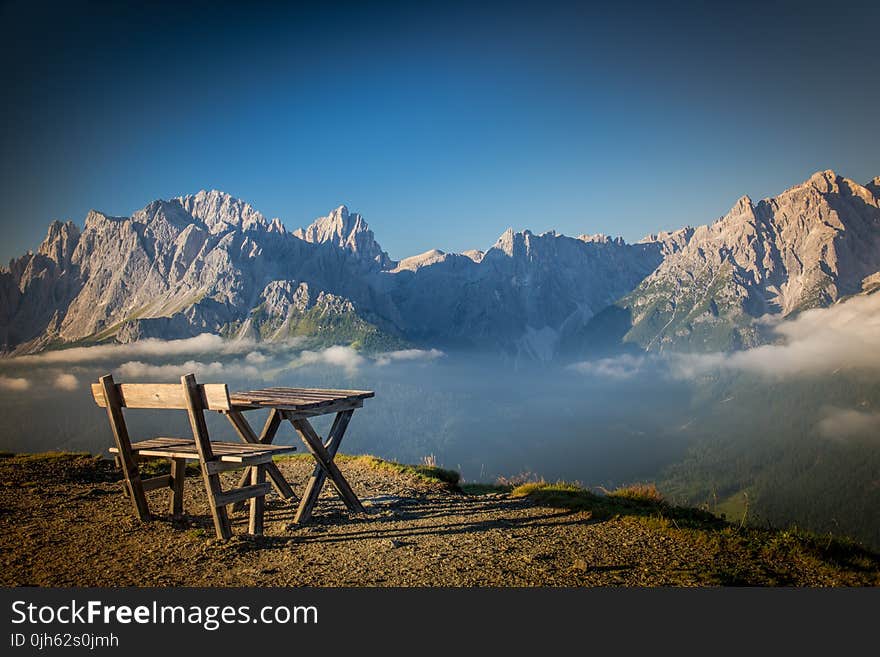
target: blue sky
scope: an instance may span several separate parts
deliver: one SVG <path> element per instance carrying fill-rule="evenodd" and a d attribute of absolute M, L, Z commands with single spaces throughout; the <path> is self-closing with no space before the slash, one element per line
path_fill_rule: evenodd
<path fill-rule="evenodd" d="M 364 215 L 384 248 L 396 259 L 435 247 L 453 251 L 490 246 L 505 228 L 620 234 L 632 241 L 651 231 L 713 221 L 744 194 L 759 198 L 777 193 L 821 169 L 831 168 L 862 183 L 879 174 L 877 5 L 814 8 L 801 2 L 709 7 L 672 2 L 661 11 L 653 4 L 615 3 L 614 8 L 543 2 L 484 6 L 380 3 L 340 4 L 316 9 L 258 3 L 236 8 L 214 3 L 123 8 L 104 3 L 58 6 L 10 2 L 1 9 L 3 87 L 8 91 L 2 120 L 2 262 L 38 245 L 51 218 L 72 219 L 80 224 L 89 208 L 124 216 L 154 200 L 217 187 L 296 228 L 343 202 Z"/>

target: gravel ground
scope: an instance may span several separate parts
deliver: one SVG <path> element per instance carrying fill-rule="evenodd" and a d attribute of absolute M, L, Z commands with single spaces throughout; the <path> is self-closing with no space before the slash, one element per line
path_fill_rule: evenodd
<path fill-rule="evenodd" d="M 369 511 L 364 515 L 350 515 L 327 486 L 309 525 L 292 525 L 295 505 L 270 494 L 267 499 L 266 535 L 261 538 L 246 536 L 247 510 L 232 515 L 236 535 L 229 543 L 215 540 L 200 477 L 187 477 L 184 519 L 173 520 L 166 512 L 169 492 L 158 490 L 147 494 L 156 519 L 146 525 L 135 520 L 116 473 L 109 464 L 91 458 L 42 460 L 15 457 L 0 459 L 0 548 L 3 564 L 0 584 L 7 586 L 485 586 L 706 585 L 706 573 L 712 571 L 719 555 L 682 533 L 661 531 L 631 516 L 595 522 L 588 513 L 545 507 L 503 494 L 469 496 L 428 483 L 418 477 L 378 470 L 355 459 L 341 462 L 339 466 Z M 307 460 L 294 459 L 278 464 L 296 491 L 302 490 L 313 465 Z M 805 568 L 792 576 L 792 584 L 854 583 L 826 578 Z"/>

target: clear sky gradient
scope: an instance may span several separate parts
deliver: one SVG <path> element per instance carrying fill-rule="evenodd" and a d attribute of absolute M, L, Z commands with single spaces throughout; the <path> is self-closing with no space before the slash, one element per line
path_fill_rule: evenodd
<path fill-rule="evenodd" d="M 229 9 L 216 2 L 120 9 L 109 3 L 70 4 L 4 3 L 0 12 L 3 88 L 1 261 L 37 246 L 51 218 L 82 220 L 90 208 L 125 216 L 151 201 L 214 188 L 227 191 L 294 229 L 342 203 L 363 214 L 394 259 L 436 248 L 451 251 L 489 247 L 506 227 L 567 233 L 604 232 L 634 240 L 650 232 L 713 221 L 744 194 L 759 198 L 777 193 L 826 167 L 862 182 L 880 174 L 877 4 L 707 3 L 568 5 L 545 1 L 531 4 L 317 3 L 302 8 L 260 3 Z"/>

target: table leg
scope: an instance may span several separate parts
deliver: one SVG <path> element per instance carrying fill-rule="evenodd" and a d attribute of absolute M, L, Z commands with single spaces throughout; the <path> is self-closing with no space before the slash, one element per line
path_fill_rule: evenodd
<path fill-rule="evenodd" d="M 320 464 L 316 464 L 303 494 L 294 522 L 300 524 L 308 521 L 322 489 L 326 479 L 326 472 Z M 350 410 L 337 413 L 324 446 L 331 458 L 335 457 L 342 439 L 354 411 Z"/>
<path fill-rule="evenodd" d="M 249 534 L 256 536 L 262 536 L 264 528 L 265 496 L 259 495 L 250 499 Z M 265 475 L 266 471 L 265 464 L 250 467 L 253 484 L 262 484 L 265 480 Z"/>
<path fill-rule="evenodd" d="M 274 439 L 282 420 L 280 413 L 277 409 L 272 409 L 259 439 L 240 411 L 227 411 L 225 414 L 243 442 L 252 443 L 271 444 Z M 296 497 L 292 489 L 277 467 L 272 461 L 265 465 L 266 473 L 269 477 L 273 486 L 280 496 L 285 499 Z M 251 468 L 246 468 L 239 481 L 239 487 L 246 485 L 252 476 Z"/>
<path fill-rule="evenodd" d="M 354 410 L 347 410 L 337 414 L 326 445 L 322 441 L 306 419 L 289 420 L 317 462 L 293 522 L 300 524 L 306 522 L 310 517 L 324 482 L 327 476 L 350 511 L 364 513 L 363 506 L 333 461 Z"/>
<path fill-rule="evenodd" d="M 242 440 L 246 442 L 259 442 L 263 444 L 271 444 L 274 439 L 281 422 L 281 417 L 276 409 L 271 409 L 261 434 L 258 439 L 240 412 L 230 412 L 230 421 Z M 246 468 L 240 477 L 239 482 L 239 487 L 245 486 L 250 480 L 252 475 L 251 468 Z M 233 417 L 232 413 L 237 413 Z M 280 492 L 276 486 L 276 491 Z"/>

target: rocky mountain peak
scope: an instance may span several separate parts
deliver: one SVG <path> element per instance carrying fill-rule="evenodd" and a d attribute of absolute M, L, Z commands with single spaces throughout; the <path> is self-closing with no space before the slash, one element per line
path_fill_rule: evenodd
<path fill-rule="evenodd" d="M 224 192 L 216 190 L 201 190 L 197 194 L 179 197 L 175 199 L 189 214 L 205 223 L 211 233 L 219 233 L 234 229 L 245 231 L 257 229 L 266 229 L 269 225 L 264 216 L 247 203 Z"/>
<path fill-rule="evenodd" d="M 392 271 L 397 272 L 407 270 L 416 272 L 419 268 L 428 266 L 445 260 L 447 255 L 444 251 L 437 249 L 432 249 L 423 253 L 400 260 Z"/>
<path fill-rule="evenodd" d="M 325 216 L 320 217 L 307 227 L 294 230 L 293 235 L 305 241 L 318 244 L 331 244 L 357 255 L 363 259 L 377 263 L 381 269 L 386 269 L 393 265 L 391 260 L 376 241 L 367 223 L 359 213 L 351 213 L 346 205 L 341 205 Z"/>
<path fill-rule="evenodd" d="M 155 229 L 161 224 L 182 230 L 192 223 L 193 215 L 186 210 L 176 201 L 155 200 L 144 208 L 133 213 L 131 217 L 132 222 L 152 225 Z"/>
<path fill-rule="evenodd" d="M 754 205 L 752 200 L 749 195 L 745 195 L 740 197 L 734 205 L 731 211 L 744 212 L 750 211 Z"/>
<path fill-rule="evenodd" d="M 148 337 L 190 337 L 206 330 L 226 336 L 282 340 L 295 335 L 330 335 L 315 326 L 352 328 L 380 344 L 390 336 L 425 344 L 473 345 L 549 359 L 558 345 L 600 336 L 609 344 L 622 340 L 645 348 L 732 349 L 759 343 L 763 338 L 755 319 L 769 313 L 783 315 L 830 303 L 862 290 L 880 274 L 880 177 L 863 186 L 825 170 L 777 196 L 754 203 L 747 195 L 739 199 L 725 216 L 711 224 L 648 236 L 635 246 L 602 234 L 578 237 L 507 229 L 488 252 L 445 253 L 435 249 L 394 264 L 381 249 L 363 217 L 342 205 L 291 235 L 277 218 L 270 222 L 245 202 L 215 190 L 151 204 L 126 218 L 90 212 L 81 233 L 74 223 L 53 222 L 37 252 L 13 260 L 0 277 L 0 349 L 22 353 L 43 349 L 48 344 L 111 336 L 121 342 Z"/>
<path fill-rule="evenodd" d="M 56 220 L 49 225 L 47 235 L 39 247 L 37 252 L 64 266 L 69 263 L 80 237 L 80 229 L 71 221 L 63 222 Z"/>
<path fill-rule="evenodd" d="M 728 231 L 732 230 L 737 231 L 748 225 L 754 225 L 756 220 L 755 207 L 751 199 L 748 195 L 744 195 L 737 200 L 728 213 L 717 222 L 718 228 L 723 231 Z"/>
<path fill-rule="evenodd" d="M 880 270 L 880 208 L 871 190 L 827 170 L 815 173 L 804 182 L 754 205 L 748 197 L 741 198 L 726 216 L 711 225 L 697 227 L 689 239 L 676 252 L 666 254 L 663 262 L 624 302 L 633 314 L 633 323 L 625 338 L 649 349 L 680 345 L 699 350 L 730 349 L 757 344 L 764 338 L 753 320 L 767 314 L 786 315 L 810 308 L 825 306 L 862 289 L 864 280 Z"/>
<path fill-rule="evenodd" d="M 498 250 L 510 257 L 512 257 L 517 236 L 522 237 L 522 233 L 516 233 L 512 227 L 508 227 L 499 237 L 496 242 L 490 250 Z"/>
<path fill-rule="evenodd" d="M 600 232 L 595 234 L 585 234 L 579 235 L 577 239 L 586 243 L 609 244 L 613 244 L 622 246 L 626 244 L 625 240 L 621 237 L 613 237 Z"/>
<path fill-rule="evenodd" d="M 827 169 L 829 170 L 820 171 L 815 173 L 808 179 L 804 185 L 813 187 L 821 192 L 829 192 L 834 190 L 838 185 L 840 178 L 833 170 Z"/>

